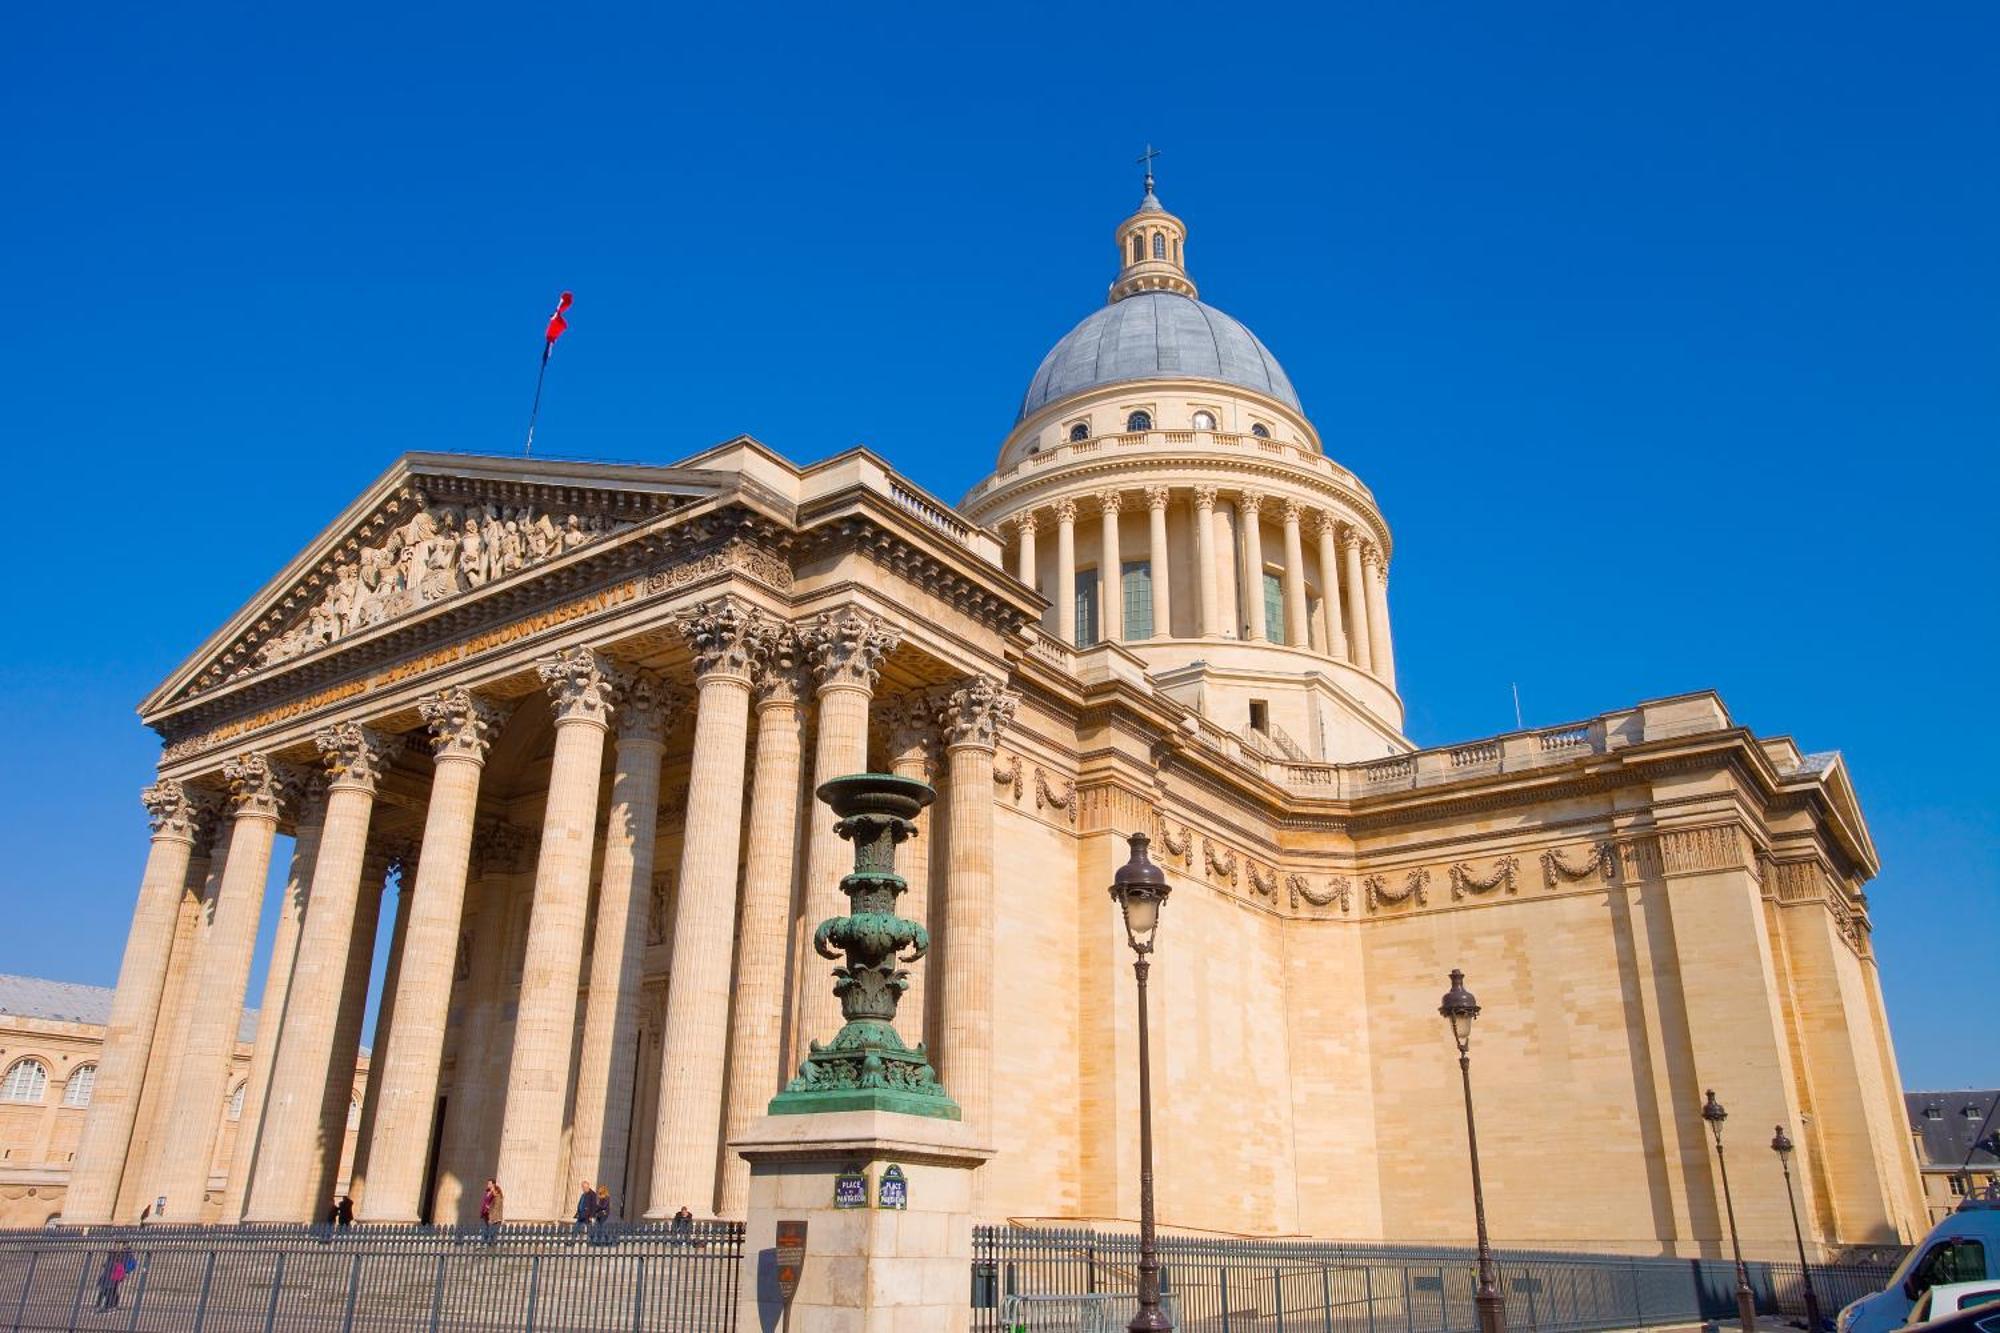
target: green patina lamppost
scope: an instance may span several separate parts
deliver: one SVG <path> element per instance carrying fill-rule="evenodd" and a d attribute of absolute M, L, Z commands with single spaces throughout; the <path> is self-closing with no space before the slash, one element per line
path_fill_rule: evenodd
<path fill-rule="evenodd" d="M 1794 1146 L 1783 1125 L 1775 1126 L 1775 1132 L 1770 1146 L 1781 1162 L 1800 1263 L 1808 1325 L 1812 1333 L 1820 1333 L 1821 1317 L 1803 1241 L 1789 1165 Z"/>
<path fill-rule="evenodd" d="M 1755 1301 L 1742 1257 L 1722 1141 L 1722 1125 L 1728 1114 L 1711 1089 L 1706 1091 L 1706 1100 L 1700 1114 L 1711 1130 L 1714 1139 L 1736 1272 L 1736 1295 L 1741 1333 L 1755 1333 Z"/>
<path fill-rule="evenodd" d="M 914 778 L 866 772 L 832 779 L 816 791 L 839 817 L 835 830 L 855 845 L 855 867 L 839 886 L 850 902 L 849 914 L 819 923 L 813 945 L 822 958 L 845 960 L 832 970 L 845 1024 L 828 1045 L 814 1039 L 796 1077 L 769 1104 L 770 1115 L 871 1109 L 957 1120 L 961 1110 L 938 1082 L 924 1046 L 907 1047 L 893 1026 L 898 1004 L 909 983 L 905 964 L 917 962 L 930 948 L 925 927 L 896 915 L 896 900 L 908 887 L 895 870 L 896 845 L 916 835 L 915 816 L 936 798 L 932 787 Z"/>
<path fill-rule="evenodd" d="M 1464 986 L 1464 972 L 1455 968 L 1450 972 L 1451 987 L 1441 1000 L 1439 1014 L 1447 1019 L 1459 1054 L 1467 1128 L 1476 1230 L 1478 1284 L 1475 1296 L 1475 1312 L 1480 1333 L 1505 1333 L 1504 1299 L 1498 1287 L 1497 1270 L 1489 1243 L 1469 1072 L 1469 1044 L 1474 1022 L 1482 1010 L 1473 994 Z"/>
<path fill-rule="evenodd" d="M 1117 871 L 1109 893 L 1120 906 L 1134 960 L 1137 994 L 1140 1132 L 1141 1244 L 1138 1271 L 1138 1310 L 1127 1326 L 1128 1333 L 1172 1333 L 1173 1324 L 1161 1306 L 1160 1275 L 1155 1233 L 1153 1150 L 1147 984 L 1160 911 L 1171 891 L 1163 870 L 1148 857 L 1149 837 L 1137 832 L 1129 837 L 1130 860 Z"/>

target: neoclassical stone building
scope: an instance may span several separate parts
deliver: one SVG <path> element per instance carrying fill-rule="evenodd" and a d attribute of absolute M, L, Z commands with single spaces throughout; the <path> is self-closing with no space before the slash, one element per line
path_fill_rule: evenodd
<path fill-rule="evenodd" d="M 1197 299 L 1182 225 L 1149 186 L 1141 208 L 1119 226 L 1112 298 L 1044 358 L 988 478 L 952 507 L 861 449 L 803 468 L 744 438 L 665 467 L 432 454 L 403 456 L 143 703 L 166 748 L 145 799 L 155 829 L 67 1211 L 73 1222 L 133 1215 L 142 1199 L 198 1199 L 276 839 L 293 849 L 241 1127 L 213 1217 L 300 1220 L 328 1193 L 379 922 L 395 923 L 352 1184 L 365 1220 L 467 1219 L 494 1174 L 516 1219 L 561 1217 L 578 1178 L 609 1181 L 630 1215 L 741 1214 L 746 1172 L 728 1150 L 817 1039 L 838 1028 L 828 966 L 809 946 L 848 858 L 813 787 L 867 767 L 927 777 L 941 794 L 904 861 L 935 948 L 914 970 L 901 1024 L 997 1154 L 979 1174 L 989 1218 L 1133 1219 L 1137 1210 L 1134 1020 L 1127 947 L 1106 889 L 1130 832 L 1148 831 L 1174 882 L 1154 972 L 1162 1217 L 1171 1224 L 1250 1233 L 1451 1241 L 1471 1234 L 1455 1054 L 1435 1005 L 1457 965 L 1487 1006 L 1474 1043 L 1493 1230 L 1506 1243 L 1714 1254 L 1721 1213 L 1701 1091 L 1717 1088 L 1742 1144 L 1735 1206 L 1752 1251 L 1784 1252 L 1791 1234 L 1779 1177 L 1756 1160 L 1776 1122 L 1798 1139 L 1811 1236 L 1825 1246 L 1906 1236 L 1925 1218 L 1861 893 L 1877 862 L 1840 758 L 1749 734 L 1710 693 L 1646 702 L 1568 724 L 1419 751 L 1403 736 L 1388 588 L 1392 535 L 1369 488 L 1327 453 L 1277 360 L 1243 325 Z"/>

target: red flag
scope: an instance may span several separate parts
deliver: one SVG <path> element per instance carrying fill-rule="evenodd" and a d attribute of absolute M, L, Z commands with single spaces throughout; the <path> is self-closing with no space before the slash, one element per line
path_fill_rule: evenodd
<path fill-rule="evenodd" d="M 545 352 L 553 346 L 566 330 L 568 325 L 564 314 L 572 306 L 573 294 L 567 290 L 561 293 L 555 312 L 548 323 L 545 336 Z"/>

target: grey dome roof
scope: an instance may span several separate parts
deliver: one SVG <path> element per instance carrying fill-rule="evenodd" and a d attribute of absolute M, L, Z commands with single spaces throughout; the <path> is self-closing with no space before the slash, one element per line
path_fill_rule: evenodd
<path fill-rule="evenodd" d="M 1277 359 L 1244 325 L 1228 315 L 1197 300 L 1171 292 L 1143 292 L 1126 297 L 1091 314 L 1066 335 L 1048 352 L 1025 393 L 1016 421 L 1024 420 L 1049 404 L 1085 390 L 1118 382 L 1168 378 L 1208 379 L 1239 386 L 1268 396 L 1304 414 L 1296 393 Z"/>

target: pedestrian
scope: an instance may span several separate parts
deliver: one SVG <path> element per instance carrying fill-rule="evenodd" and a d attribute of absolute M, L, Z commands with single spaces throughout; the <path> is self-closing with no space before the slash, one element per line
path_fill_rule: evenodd
<path fill-rule="evenodd" d="M 504 1194 L 495 1179 L 489 1178 L 482 1195 L 479 1213 L 483 1238 L 489 1244 L 495 1240 L 504 1219 Z"/>
<path fill-rule="evenodd" d="M 127 1279 L 137 1270 L 138 1262 L 134 1253 L 127 1247 L 122 1247 L 115 1253 L 115 1262 L 111 1265 L 107 1310 L 115 1310 L 120 1308 L 120 1290 L 123 1281 Z"/>
<path fill-rule="evenodd" d="M 693 1228 L 693 1215 L 689 1207 L 683 1204 L 672 1218 L 669 1230 L 670 1238 L 676 1243 L 686 1243 L 692 1238 Z"/>
<path fill-rule="evenodd" d="M 575 1207 L 572 1241 L 584 1234 L 591 1224 L 596 1214 L 596 1193 L 589 1181 L 585 1180 L 581 1182 L 580 1192 Z"/>
<path fill-rule="evenodd" d="M 117 1266 L 117 1251 L 107 1251 L 97 1281 L 97 1291 L 94 1308 L 98 1312 L 109 1310 L 115 1282 L 123 1277 Z"/>
<path fill-rule="evenodd" d="M 337 1201 L 334 1208 L 334 1214 L 337 1225 L 341 1228 L 347 1228 L 352 1225 L 354 1213 L 354 1203 L 350 1196 L 342 1195 Z"/>
<path fill-rule="evenodd" d="M 610 1225 L 612 1205 L 610 1192 L 608 1186 L 600 1183 L 596 1193 L 593 1215 L 593 1224 L 599 1240 L 603 1240 Z"/>

